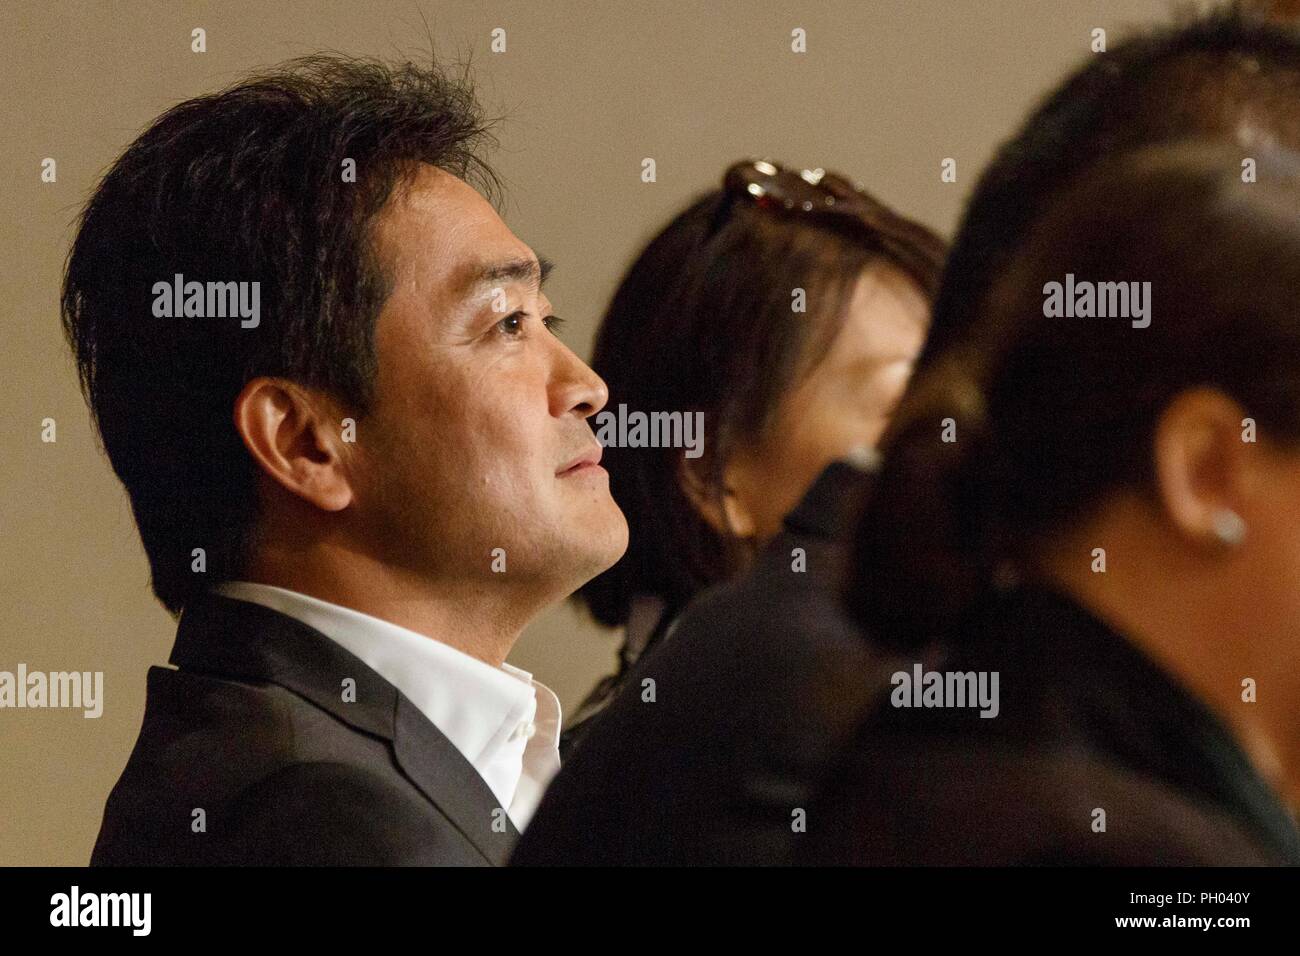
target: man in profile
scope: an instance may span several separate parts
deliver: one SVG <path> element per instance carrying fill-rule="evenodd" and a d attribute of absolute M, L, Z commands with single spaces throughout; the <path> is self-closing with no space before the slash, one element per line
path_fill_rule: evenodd
<path fill-rule="evenodd" d="M 129 495 L 159 599 L 180 622 L 170 668 L 150 668 L 143 729 L 107 805 L 92 864 L 493 864 L 503 862 L 558 765 L 559 708 L 554 693 L 503 661 L 527 622 L 617 560 L 626 545 L 626 523 L 609 494 L 598 443 L 586 422 L 606 401 L 605 385 L 552 334 L 557 321 L 541 288 L 549 266 L 507 228 L 491 206 L 496 179 L 477 151 L 489 136 L 470 88 L 436 69 L 316 55 L 177 106 L 160 117 L 113 165 L 86 206 L 68 263 L 63 294 L 64 325 L 106 453 Z"/>

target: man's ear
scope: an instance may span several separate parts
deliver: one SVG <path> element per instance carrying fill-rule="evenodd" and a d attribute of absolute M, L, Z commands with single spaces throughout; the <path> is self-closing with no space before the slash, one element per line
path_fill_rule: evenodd
<path fill-rule="evenodd" d="M 341 511 L 353 501 L 353 492 L 347 471 L 340 418 L 333 403 L 314 391 L 283 379 L 262 377 L 248 381 L 235 400 L 233 411 L 234 424 L 249 452 L 265 475 L 293 494 L 325 511 Z"/>
<path fill-rule="evenodd" d="M 1244 512 L 1244 504 L 1254 484 L 1255 445 L 1243 441 L 1243 410 L 1239 404 L 1218 390 L 1202 387 L 1181 392 L 1163 411 L 1158 419 L 1153 442 L 1154 466 L 1158 495 L 1166 518 L 1179 533 L 1194 541 L 1208 543 L 1222 541 L 1222 524 L 1225 515 L 1234 518 Z"/>
<path fill-rule="evenodd" d="M 710 493 L 706 483 L 697 470 L 705 458 L 687 459 L 684 454 L 678 458 L 678 479 L 683 491 L 704 520 L 719 533 L 744 539 L 753 537 L 756 533 L 756 523 L 751 513 L 744 503 L 733 491 L 736 466 L 730 462 L 724 471 L 724 491 L 720 501 Z"/>

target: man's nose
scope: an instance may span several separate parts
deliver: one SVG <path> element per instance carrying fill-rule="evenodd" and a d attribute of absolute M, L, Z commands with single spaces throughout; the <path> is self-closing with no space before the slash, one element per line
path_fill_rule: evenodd
<path fill-rule="evenodd" d="M 585 419 L 599 412 L 608 401 L 608 389 L 604 381 L 588 366 L 563 344 L 556 342 L 561 351 L 557 358 L 557 367 L 551 391 L 551 415 L 559 417 L 569 413 Z"/>

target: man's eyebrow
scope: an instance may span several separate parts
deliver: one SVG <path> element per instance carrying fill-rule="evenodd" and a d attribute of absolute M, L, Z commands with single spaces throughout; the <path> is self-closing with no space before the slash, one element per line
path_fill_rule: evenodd
<path fill-rule="evenodd" d="M 468 292 L 483 286 L 513 281 L 528 283 L 540 289 L 555 266 L 549 259 L 539 256 L 536 261 L 530 258 L 520 258 L 492 263 L 481 263 L 470 268 L 462 287 Z"/>

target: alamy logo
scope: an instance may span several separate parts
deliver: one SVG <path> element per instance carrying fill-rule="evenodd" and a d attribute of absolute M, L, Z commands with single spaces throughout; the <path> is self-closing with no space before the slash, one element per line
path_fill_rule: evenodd
<path fill-rule="evenodd" d="M 1043 315 L 1050 318 L 1107 318 L 1112 317 L 1131 318 L 1133 328 L 1147 328 L 1151 321 L 1151 282 L 1104 282 L 1096 283 L 1086 280 L 1076 281 L 1073 273 L 1068 273 L 1064 284 L 1053 281 L 1043 285 L 1044 302 Z"/>
<path fill-rule="evenodd" d="M 604 410 L 595 416 L 597 439 L 603 447 L 623 447 L 686 448 L 685 458 L 700 458 L 703 448 L 703 412 L 629 412 L 626 403 L 617 405 L 617 413 Z"/>
<path fill-rule="evenodd" d="M 156 282 L 151 289 L 154 295 L 153 316 L 160 318 L 216 318 L 239 317 L 241 328 L 256 328 L 260 323 L 260 282 L 201 282 L 195 281 L 185 282 L 182 273 L 176 273 L 172 282 L 162 281 Z"/>
<path fill-rule="evenodd" d="M 897 708 L 955 708 L 980 707 L 981 718 L 995 718 L 999 712 L 999 672 L 925 671 L 920 663 L 915 663 L 911 671 L 896 671 L 890 679 L 895 688 L 891 695 L 891 704 Z"/>
<path fill-rule="evenodd" d="M 80 893 L 78 885 L 73 885 L 68 893 L 56 893 L 51 898 L 50 925 L 56 927 L 131 927 L 135 936 L 148 936 L 151 930 L 151 893 Z"/>
<path fill-rule="evenodd" d="M 103 672 L 29 672 L 25 663 L 19 663 L 17 672 L 0 671 L 0 708 L 82 708 L 84 718 L 99 718 L 103 713 Z"/>

